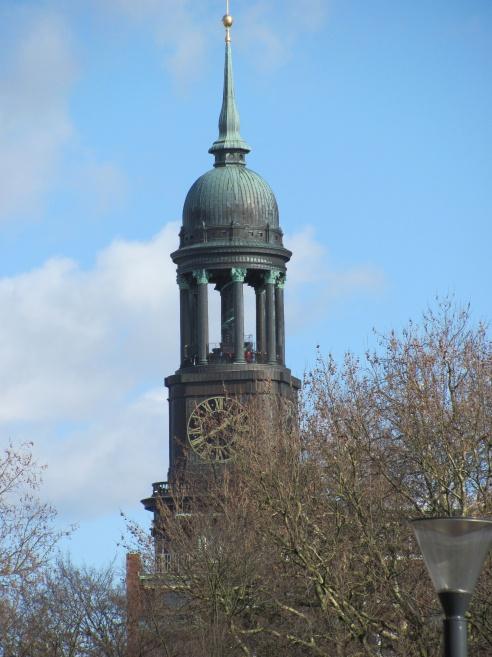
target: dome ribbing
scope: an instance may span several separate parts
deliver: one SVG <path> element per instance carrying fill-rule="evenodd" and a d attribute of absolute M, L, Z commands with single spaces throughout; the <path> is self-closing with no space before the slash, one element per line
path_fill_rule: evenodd
<path fill-rule="evenodd" d="M 264 227 L 268 224 L 271 228 L 277 228 L 279 224 L 278 208 L 275 197 L 271 189 L 264 179 L 254 172 L 242 166 L 231 165 L 213 169 L 202 176 L 195 182 L 189 191 L 185 201 L 183 212 L 183 227 L 191 229 L 205 226 L 228 226 L 232 224 L 255 227 Z"/>

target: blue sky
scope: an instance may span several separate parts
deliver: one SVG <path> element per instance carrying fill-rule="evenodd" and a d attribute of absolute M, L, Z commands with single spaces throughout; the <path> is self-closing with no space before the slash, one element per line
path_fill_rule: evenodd
<path fill-rule="evenodd" d="M 213 164 L 207 150 L 217 135 L 223 64 L 222 0 L 0 0 L 0 440 L 34 440 L 36 456 L 48 465 L 43 493 L 59 508 L 61 524 L 80 524 L 69 545 L 75 559 L 96 563 L 112 558 L 122 529 L 120 509 L 148 524 L 151 516 L 140 511 L 138 500 L 149 493 L 151 481 L 165 479 L 167 464 L 167 411 L 162 379 L 176 368 L 178 347 L 177 288 L 169 252 L 176 247 L 182 204 L 192 182 Z M 459 303 L 471 302 L 474 317 L 490 320 L 492 181 L 492 4 L 487 0 L 399 0 L 232 0 L 236 89 L 244 138 L 253 146 L 248 165 L 266 178 L 277 195 L 287 244 L 294 252 L 287 285 L 287 355 L 290 366 L 298 376 L 313 361 L 316 345 L 340 358 L 348 348 L 360 354 L 373 344 L 372 327 L 385 331 L 418 316 L 437 295 L 453 294 Z"/>

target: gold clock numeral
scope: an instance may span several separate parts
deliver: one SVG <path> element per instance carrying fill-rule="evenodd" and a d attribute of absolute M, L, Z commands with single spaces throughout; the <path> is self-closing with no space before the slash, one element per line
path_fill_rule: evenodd
<path fill-rule="evenodd" d="M 188 430 L 188 435 L 195 435 L 199 433 L 203 433 L 203 429 L 202 429 L 201 425 L 197 425 L 199 426 L 190 427 Z"/>
<path fill-rule="evenodd" d="M 190 439 L 190 444 L 194 449 L 198 447 L 205 442 L 205 439 L 203 435 L 198 435 L 196 438 Z"/>
<path fill-rule="evenodd" d="M 222 397 L 218 397 L 214 398 L 216 410 L 219 411 L 223 411 L 224 409 L 224 398 Z"/>

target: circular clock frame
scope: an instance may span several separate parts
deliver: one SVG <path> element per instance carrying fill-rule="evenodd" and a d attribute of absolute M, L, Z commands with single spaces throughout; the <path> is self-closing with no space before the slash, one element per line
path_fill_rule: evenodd
<path fill-rule="evenodd" d="M 218 395 L 206 399 L 198 403 L 190 415 L 187 425 L 187 436 L 191 449 L 204 461 L 211 463 L 220 463 L 228 461 L 234 456 L 234 446 L 240 434 L 245 431 L 245 410 L 241 403 L 234 398 Z"/>

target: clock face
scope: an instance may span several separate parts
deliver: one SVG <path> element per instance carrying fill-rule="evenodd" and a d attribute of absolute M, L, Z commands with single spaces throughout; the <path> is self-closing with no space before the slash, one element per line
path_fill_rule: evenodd
<path fill-rule="evenodd" d="M 205 400 L 198 404 L 189 417 L 187 433 L 191 448 L 204 460 L 210 462 L 223 462 L 229 460 L 234 455 L 234 445 L 240 434 L 246 430 L 246 416 L 244 407 L 235 399 L 223 396 L 216 396 Z"/>

